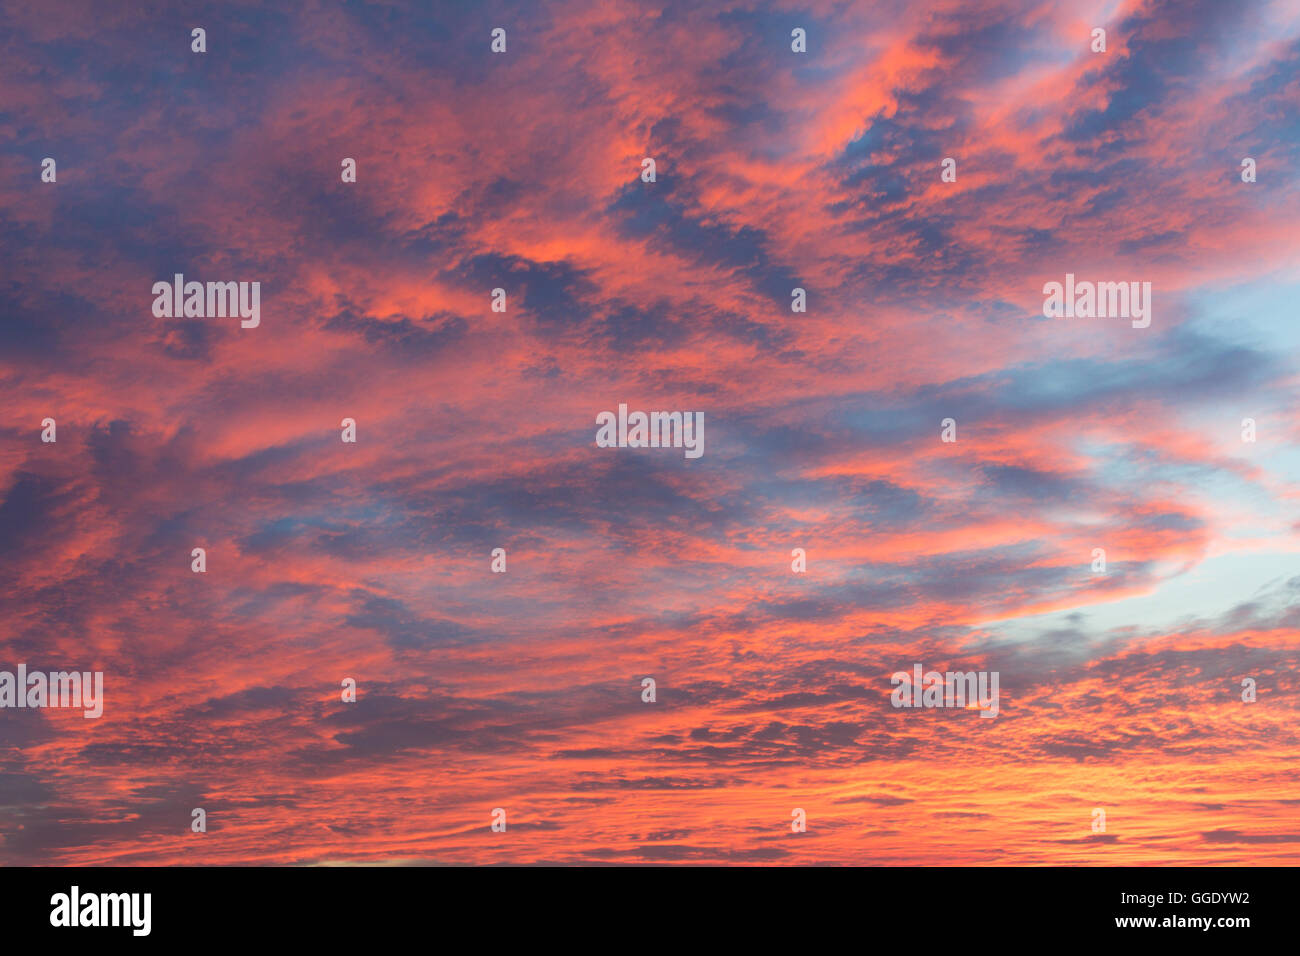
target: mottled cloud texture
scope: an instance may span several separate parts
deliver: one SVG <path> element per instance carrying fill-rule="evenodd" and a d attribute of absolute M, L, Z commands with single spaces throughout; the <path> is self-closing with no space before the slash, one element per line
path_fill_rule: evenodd
<path fill-rule="evenodd" d="M 98 4 L 5 3 L 0 35 L 0 666 L 104 671 L 105 713 L 0 710 L 0 862 L 77 864 L 362 862 L 1297 863 L 1299 551 L 1300 10 L 1292 0 L 1249 2 L 544 2 L 516 3 Z M 999 671 L 1001 714 L 892 708 L 889 675 L 913 665 Z M 595 414 L 618 405 L 705 412 L 706 454 L 595 447 Z M 153 317 L 151 285 L 178 272 L 191 279 L 261 281 L 261 322 Z M 1065 276 L 1153 282 L 1154 319 L 1044 319 L 1042 287 Z M 508 29 L 508 54 L 488 52 L 494 26 Z M 1107 53 L 1089 52 L 1092 27 L 1108 28 Z M 792 287 L 808 289 L 808 313 L 790 312 Z M 790 52 L 792 27 L 807 29 L 809 53 Z M 207 574 L 190 572 L 191 548 L 207 548 Z M 340 182 L 341 158 L 357 158 L 358 182 Z M 210 832 L 190 833 L 190 809 L 202 806 Z M 957 183 L 939 182 L 943 157 L 958 160 Z M 508 550 L 508 573 L 489 572 L 494 547 Z M 808 573 L 790 573 L 793 547 L 807 549 Z M 790 833 L 792 808 L 808 811 L 808 833 Z M 42 418 L 58 420 L 57 444 L 40 442 Z M 39 182 L 45 156 L 58 160 L 57 184 Z M 339 441 L 343 417 L 359 423 L 355 446 Z M 642 677 L 658 680 L 658 702 L 641 703 Z M 207 29 L 207 54 L 189 51 L 194 26 Z M 945 417 L 958 420 L 958 443 L 938 440 Z M 342 678 L 358 680 L 357 703 L 340 701 Z M 490 311 L 492 288 L 507 289 L 508 312 Z M 640 182 L 644 156 L 657 159 L 657 183 Z M 496 806 L 509 812 L 506 834 L 488 829 Z M 1240 181 L 1245 156 L 1258 161 L 1258 183 Z M 1107 833 L 1091 833 L 1093 807 L 1106 808 Z"/>

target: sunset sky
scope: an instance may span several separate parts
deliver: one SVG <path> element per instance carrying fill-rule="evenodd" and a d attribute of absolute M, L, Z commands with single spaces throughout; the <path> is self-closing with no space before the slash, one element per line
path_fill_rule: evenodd
<path fill-rule="evenodd" d="M 104 4 L 3 2 L 0 62 L 0 669 L 103 671 L 105 711 L 0 709 L 0 864 L 620 863 L 901 864 L 1300 864 L 1300 6 L 1295 0 L 828 2 L 561 0 L 509 3 Z M 596 447 L 596 415 L 618 408 L 704 412 L 704 451 Z M 1123 318 L 1044 318 L 1044 285 L 1066 277 L 1153 284 L 1150 328 Z M 998 672 L 1001 710 L 894 708 L 890 675 L 913 669 Z M 185 280 L 261 282 L 261 320 L 154 317 L 153 283 Z"/>

